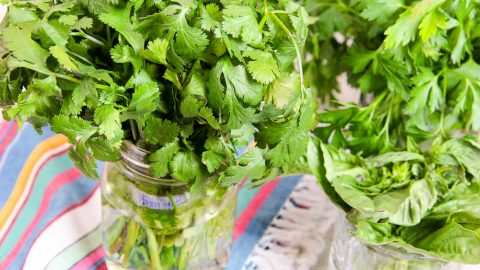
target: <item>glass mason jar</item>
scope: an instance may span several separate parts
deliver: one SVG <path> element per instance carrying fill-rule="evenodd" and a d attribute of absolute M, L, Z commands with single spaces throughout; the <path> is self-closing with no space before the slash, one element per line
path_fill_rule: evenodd
<path fill-rule="evenodd" d="M 131 143 L 127 142 L 123 145 L 121 161 L 113 163 L 106 163 L 101 182 L 102 196 L 102 216 L 103 242 L 108 269 L 150 269 L 154 270 L 213 269 L 224 269 L 230 250 L 235 217 L 237 188 L 230 188 L 224 195 L 206 191 L 191 195 L 188 188 L 184 183 L 169 179 L 158 179 L 151 176 L 148 164 L 143 161 L 148 153 Z"/>
<path fill-rule="evenodd" d="M 334 269 L 341 270 L 462 270 L 462 265 L 441 260 L 441 259 L 430 257 L 421 254 L 409 253 L 389 245 L 373 245 L 364 243 L 353 235 L 354 227 L 345 217 L 342 217 L 337 227 L 331 250 L 331 254 L 334 266 Z"/>

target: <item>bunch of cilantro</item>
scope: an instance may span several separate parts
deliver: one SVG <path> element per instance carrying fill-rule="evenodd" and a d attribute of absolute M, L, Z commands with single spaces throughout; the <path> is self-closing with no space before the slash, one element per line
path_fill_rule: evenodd
<path fill-rule="evenodd" d="M 466 263 L 480 263 L 480 145 L 479 141 L 480 123 L 480 7 L 479 1 L 457 0 L 419 1 L 387 0 L 317 1 L 305 0 L 305 7 L 315 21 L 307 46 L 309 60 L 305 65 L 306 77 L 317 90 L 317 97 L 332 101 L 334 107 L 318 115 L 319 126 L 309 148 L 309 161 L 312 169 L 331 198 L 345 210 L 349 219 L 356 227 L 356 236 L 369 243 L 390 246 L 451 261 Z M 335 91 L 339 89 L 337 76 L 347 72 L 350 84 L 361 90 L 361 100 L 357 103 L 345 103 L 335 100 Z"/>
<path fill-rule="evenodd" d="M 169 177 L 199 188 L 208 179 L 227 187 L 246 179 L 269 179 L 295 169 L 293 165 L 305 152 L 315 110 L 303 81 L 303 73 L 295 71 L 295 62 L 301 55 L 307 36 L 307 14 L 302 6 L 292 1 L 220 0 L 136 0 L 132 1 L 114 0 L 37 0 L 33 1 L 9 1 L 7 17 L 1 27 L 0 98 L 5 118 L 31 122 L 38 130 L 49 124 L 55 132 L 66 135 L 74 146 L 69 155 L 88 177 L 97 178 L 95 160 L 110 161 L 119 160 L 122 141 L 129 140 L 150 152 L 148 159 L 152 174 L 157 177 Z M 234 158 L 237 149 L 244 148 L 253 137 L 258 144 L 238 159 Z"/>

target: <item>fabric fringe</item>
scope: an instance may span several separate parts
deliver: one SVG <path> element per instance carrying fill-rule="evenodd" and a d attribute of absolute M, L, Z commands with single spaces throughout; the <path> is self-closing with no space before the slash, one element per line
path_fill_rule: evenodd
<path fill-rule="evenodd" d="M 315 177 L 311 176 L 305 176 L 299 183 L 266 230 L 264 235 L 256 245 L 249 257 L 244 265 L 243 270 L 298 270 L 317 269 L 326 270 L 329 266 L 329 255 L 330 245 L 333 238 L 335 224 L 340 211 L 334 206 L 323 192 L 317 183 Z"/>

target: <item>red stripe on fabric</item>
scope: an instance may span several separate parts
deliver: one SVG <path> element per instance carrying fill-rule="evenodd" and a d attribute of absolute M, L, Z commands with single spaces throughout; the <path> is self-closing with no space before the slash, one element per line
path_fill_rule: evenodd
<path fill-rule="evenodd" d="M 89 269 L 95 265 L 100 260 L 104 257 L 103 247 L 101 246 L 89 254 L 87 256 L 70 268 L 70 270 L 82 270 Z"/>
<path fill-rule="evenodd" d="M 85 198 L 78 202 L 69 206 L 69 207 L 65 209 L 55 217 L 46 224 L 44 228 L 42 228 L 42 229 L 37 236 L 37 238 L 33 241 L 26 254 L 27 254 L 26 257 L 28 257 L 28 253 L 29 255 L 31 249 L 35 244 L 39 236 L 43 234 L 45 230 L 49 228 L 52 224 L 65 215 L 76 208 L 81 206 L 91 199 L 92 197 L 99 188 L 99 185 L 97 185 Z M 22 270 L 23 268 L 23 264 L 21 268 Z"/>
<path fill-rule="evenodd" d="M 0 143 L 0 156 L 4 154 L 3 153 L 8 146 L 14 139 L 17 134 L 18 129 L 18 125 L 17 122 L 14 122 L 9 130 L 8 134 L 6 135 L 4 140 Z"/>
<path fill-rule="evenodd" d="M 106 264 L 107 263 L 103 263 L 99 266 L 98 266 L 96 270 L 108 270 L 108 268 Z"/>
<path fill-rule="evenodd" d="M 38 210 L 33 219 L 27 228 L 23 233 L 21 237 L 17 242 L 14 247 L 7 256 L 0 264 L 0 269 L 6 269 L 12 261 L 16 258 L 22 247 L 24 243 L 30 235 L 41 219 L 50 206 L 51 201 L 53 197 L 60 188 L 69 183 L 73 182 L 77 179 L 81 177 L 81 172 L 75 167 L 71 169 L 58 175 L 50 182 L 46 188 L 41 201 L 40 206 Z"/>
<path fill-rule="evenodd" d="M 280 178 L 270 182 L 264 185 L 255 195 L 246 208 L 236 221 L 235 228 L 233 236 L 233 241 L 235 241 L 244 233 L 253 217 L 254 217 L 264 203 L 267 199 L 271 192 L 273 191 L 280 181 Z"/>
<path fill-rule="evenodd" d="M 47 163 L 53 159 L 63 155 L 70 150 L 68 149 L 64 150 L 66 151 L 62 151 L 51 156 L 46 159 L 38 168 L 33 177 L 33 182 L 30 189 L 28 191 L 26 198 L 29 198 L 34 187 L 39 174 L 43 167 Z M 28 200 L 27 199 L 22 202 L 22 203 L 19 209 L 20 210 L 13 214 L 15 215 L 12 221 L 8 227 L 7 227 L 4 235 L 2 239 L 0 236 L 0 246 L 14 225 L 18 217 L 25 205 Z"/>
<path fill-rule="evenodd" d="M 12 123 L 10 122 L 5 121 L 5 122 L 0 123 L 0 142 L 6 134 L 10 127 Z"/>

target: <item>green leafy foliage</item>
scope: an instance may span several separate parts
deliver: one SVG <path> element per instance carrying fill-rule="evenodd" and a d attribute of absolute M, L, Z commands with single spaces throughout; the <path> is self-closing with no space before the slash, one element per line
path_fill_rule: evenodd
<path fill-rule="evenodd" d="M 257 15 L 253 7 L 248 6 L 232 5 L 227 5 L 225 9 L 223 10 L 224 20 L 222 23 L 222 29 L 227 33 L 231 35 L 236 38 L 241 37 L 247 44 L 251 45 L 255 45 L 261 43 L 262 38 L 262 34 L 259 28 L 258 23 Z"/>
<path fill-rule="evenodd" d="M 169 173 L 169 166 L 170 162 L 178 151 L 179 147 L 178 142 L 171 142 L 166 145 L 151 155 L 150 154 L 149 160 L 152 164 L 152 172 L 155 176 L 159 178 L 167 176 Z"/>
<path fill-rule="evenodd" d="M 364 241 L 377 245 L 390 244 L 414 253 L 427 254 L 449 261 L 479 263 L 477 248 L 478 234 L 476 198 L 470 195 L 478 191 L 478 161 L 478 146 L 480 125 L 479 86 L 479 50 L 477 14 L 480 10 L 480 5 L 475 1 L 391 0 L 369 0 L 315 1 L 304 0 L 307 10 L 315 22 L 306 45 L 312 59 L 304 65 L 307 80 L 311 81 L 318 97 L 331 106 L 318 115 L 319 124 L 314 133 L 319 140 L 310 143 L 309 164 L 327 194 L 348 213 L 350 220 L 356 227 L 356 235 Z M 346 73 L 350 85 L 358 89 L 359 99 L 350 103 L 337 101 L 338 77 Z"/>
<path fill-rule="evenodd" d="M 265 174 L 266 166 L 265 160 L 261 149 L 253 148 L 239 158 L 238 165 L 228 168 L 224 174 L 223 174 L 221 179 L 224 185 L 231 185 L 239 183 L 244 180 L 251 178 L 257 178 Z"/>
<path fill-rule="evenodd" d="M 97 178 L 95 160 L 119 161 L 122 141 L 130 141 L 147 151 L 151 174 L 157 178 L 175 179 L 186 183 L 193 193 L 208 188 L 222 190 L 248 177 L 254 180 L 269 179 L 289 168 L 287 163 L 296 162 L 306 149 L 308 128 L 299 121 L 309 93 L 292 63 L 297 59 L 300 63 L 307 30 L 307 16 L 302 4 L 285 1 L 265 3 L 261 1 L 167 1 L 81 0 L 77 1 L 16 1 L 8 4 L 9 15 L 0 38 L 5 50 L 0 53 L 0 103 L 6 105 L 3 111 L 6 118 L 33 122 L 37 128 L 50 124 L 55 132 L 65 134 L 74 145 L 71 156 L 77 166 L 88 176 Z M 262 140 L 266 136 L 258 136 L 258 147 L 251 149 L 245 158 L 236 160 L 237 151 L 257 136 L 261 127 L 272 122 L 290 126 L 290 135 L 284 138 L 296 140 L 296 149 L 278 141 Z M 276 138 L 284 132 L 277 130 Z"/>
<path fill-rule="evenodd" d="M 95 110 L 94 121 L 98 125 L 99 129 L 99 133 L 103 135 L 108 139 L 112 139 L 122 134 L 120 115 L 119 111 L 115 109 L 112 105 L 103 105 Z"/>
<path fill-rule="evenodd" d="M 328 185 L 332 186 L 340 198 L 349 205 L 356 214 L 351 216 L 351 220 L 356 226 L 356 236 L 369 243 L 380 244 L 392 243 L 414 253 L 419 249 L 434 256 L 448 260 L 469 263 L 479 263 L 478 250 L 475 245 L 480 241 L 480 236 L 474 231 L 478 226 L 479 211 L 478 200 L 473 194 L 478 194 L 480 182 L 475 170 L 469 169 L 473 164 L 467 161 L 480 153 L 480 149 L 463 139 L 453 139 L 433 147 L 431 153 L 418 154 L 410 153 L 396 153 L 396 158 L 388 158 L 385 154 L 369 159 L 386 160 L 381 163 L 370 163 L 369 161 L 325 145 L 321 147 Z M 458 162 L 446 165 L 437 155 L 448 155 L 454 157 Z M 460 175 L 460 171 L 468 171 L 464 176 Z"/>

